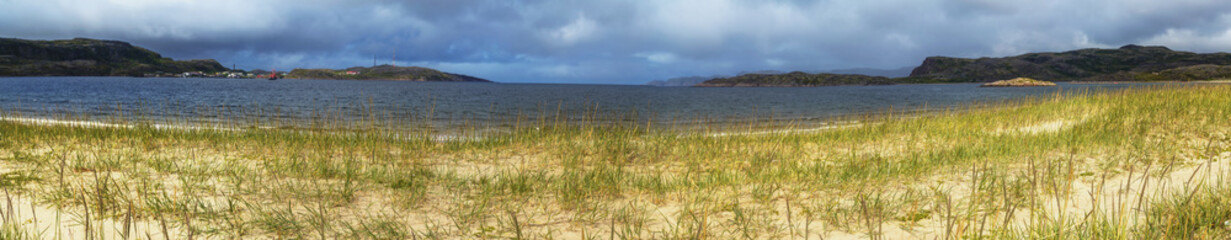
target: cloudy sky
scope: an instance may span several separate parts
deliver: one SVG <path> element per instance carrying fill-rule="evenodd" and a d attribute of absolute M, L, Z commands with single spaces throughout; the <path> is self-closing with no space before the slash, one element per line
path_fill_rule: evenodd
<path fill-rule="evenodd" d="M 0 0 L 0 37 L 51 39 L 83 37 L 128 41 L 178 59 L 212 58 L 243 69 L 338 68 L 390 63 L 396 54 L 397 65 L 423 66 L 505 82 L 549 82 L 639 84 L 651 80 L 683 76 L 725 74 L 759 70 L 806 71 L 851 68 L 896 68 L 918 65 L 926 56 L 993 57 L 1040 51 L 1054 51 L 1133 44 L 1164 45 L 1174 49 L 1201 52 L 1231 51 L 1231 0 L 923 0 L 584 0 L 562 1 L 495 0 Z"/>

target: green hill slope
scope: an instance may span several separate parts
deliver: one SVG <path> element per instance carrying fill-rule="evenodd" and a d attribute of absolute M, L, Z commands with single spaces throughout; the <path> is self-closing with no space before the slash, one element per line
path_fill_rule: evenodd
<path fill-rule="evenodd" d="M 80 38 L 69 40 L 57 40 L 47 41 L 0 38 L 0 76 L 140 76 L 144 74 L 157 72 L 176 73 L 197 71 L 208 72 L 226 71 L 227 69 L 214 60 L 199 60 L 177 61 L 163 57 L 155 52 L 123 42 Z"/>
<path fill-rule="evenodd" d="M 883 77 L 849 74 L 833 74 L 827 73 L 811 74 L 797 71 L 783 74 L 762 74 L 758 73 L 750 74 L 745 74 L 733 77 L 712 79 L 695 85 L 699 87 L 803 87 L 826 86 L 851 85 L 887 85 L 893 83 L 888 77 Z"/>
<path fill-rule="evenodd" d="M 1199 69 L 1187 69 L 1183 68 L 1200 65 L 1231 65 L 1231 54 L 1225 53 L 1200 54 L 1180 51 L 1174 51 L 1165 47 L 1146 47 L 1134 45 L 1128 45 L 1117 49 L 1085 49 L 1055 53 L 1032 53 L 1009 57 L 969 59 L 944 57 L 929 57 L 906 78 L 900 79 L 901 82 L 984 82 L 1021 77 L 1026 77 L 1051 81 L 1122 81 L 1155 79 L 1137 75 L 1154 73 L 1170 70 L 1177 76 L 1186 75 L 1182 72 L 1192 73 L 1203 78 L 1217 75 L 1209 75 L 1210 67 Z M 1158 79 L 1162 80 L 1180 80 L 1178 79 Z M 1209 80 L 1207 79 L 1188 79 L 1192 80 Z"/>
<path fill-rule="evenodd" d="M 323 79 L 346 80 L 385 80 L 408 81 L 432 81 L 455 82 L 492 82 L 488 80 L 465 75 L 442 72 L 434 69 L 419 67 L 399 67 L 388 65 L 382 65 L 370 68 L 362 67 L 354 67 L 341 70 L 329 69 L 295 69 L 288 74 L 286 78 L 303 79 Z"/>

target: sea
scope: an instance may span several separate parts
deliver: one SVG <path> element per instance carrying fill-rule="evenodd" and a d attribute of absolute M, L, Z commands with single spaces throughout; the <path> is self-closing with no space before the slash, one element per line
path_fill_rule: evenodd
<path fill-rule="evenodd" d="M 328 80 L 171 78 L 83 77 L 0 77 L 0 113 L 9 118 L 36 119 L 69 118 L 80 121 L 137 121 L 245 125 L 275 125 L 257 127 L 287 127 L 282 125 L 303 125 L 353 127 L 367 123 L 389 126 L 401 125 L 440 128 L 505 128 L 559 123 L 592 124 L 626 123 L 682 127 L 736 125 L 753 122 L 795 125 L 821 125 L 870 115 L 911 114 L 968 109 L 973 107 L 1032 98 L 1041 99 L 1063 94 L 1090 93 L 1159 85 L 1163 83 L 1081 84 L 1058 83 L 1058 87 L 982 88 L 975 84 L 917 84 L 873 86 L 718 88 L 636 86 L 630 85 L 542 84 Z"/>

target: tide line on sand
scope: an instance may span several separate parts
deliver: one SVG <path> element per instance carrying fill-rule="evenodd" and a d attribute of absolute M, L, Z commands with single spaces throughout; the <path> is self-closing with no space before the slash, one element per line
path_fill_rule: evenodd
<path fill-rule="evenodd" d="M 45 126 L 62 126 L 96 128 L 136 128 L 140 125 L 132 124 L 121 124 L 96 121 L 68 120 L 62 120 L 38 118 L 10 117 L 0 117 L 0 121 Z M 223 131 L 242 131 L 246 129 L 215 126 L 198 126 L 182 125 L 160 124 L 149 124 L 148 126 L 155 129 L 166 130 L 200 130 Z M 457 134 L 434 134 L 430 138 L 435 141 L 444 141 L 448 142 L 457 141 L 475 141 L 484 139 L 480 137 L 456 135 Z M 416 139 L 422 139 L 412 134 L 395 134 L 389 136 L 395 139 L 407 140 Z M 349 134 L 355 134 L 340 131 L 327 133 L 336 135 Z M 261 126 L 256 129 L 276 129 L 276 127 L 268 126 Z M 309 131 L 292 131 L 292 132 L 305 134 L 310 133 Z M 320 132 L 310 132 L 315 134 Z"/>
<path fill-rule="evenodd" d="M 0 121 L 47 126 L 63 126 L 86 127 L 124 128 L 134 128 L 138 125 L 128 124 L 123 124 L 109 123 L 97 121 L 69 120 L 62 120 L 38 118 L 10 117 L 0 117 Z M 233 131 L 240 130 L 235 128 L 215 127 L 187 126 L 182 125 L 150 124 L 149 126 L 156 129 L 170 129 L 193 130 L 214 130 Z"/>
<path fill-rule="evenodd" d="M 756 131 L 732 132 L 723 132 L 708 134 L 709 137 L 720 137 L 741 136 L 758 135 L 781 134 L 803 133 L 818 132 L 837 129 L 853 128 L 865 125 L 861 123 L 846 123 L 844 124 L 826 125 L 826 126 L 807 128 L 792 128 Z"/>
<path fill-rule="evenodd" d="M 14 117 L 0 117 L 0 121 L 47 126 L 61 126 L 103 128 L 136 128 L 140 125 L 130 124 L 109 123 L 98 121 L 70 120 L 63 120 L 40 118 Z M 761 135 L 819 132 L 829 130 L 859 127 L 865 124 L 857 122 L 828 124 L 824 126 L 807 128 L 789 128 L 753 131 L 733 131 L 704 134 L 708 137 L 727 137 Z M 227 131 L 241 131 L 245 129 L 216 126 L 201 126 L 158 124 L 149 124 L 148 126 L 155 129 L 172 130 L 204 130 Z M 477 141 L 485 138 L 477 136 L 465 136 L 453 134 L 433 134 L 430 138 L 435 141 L 453 142 L 458 141 Z M 421 139 L 413 134 L 392 134 L 391 138 L 404 140 Z M 255 127 L 261 129 L 277 129 L 271 126 Z M 333 134 L 343 134 L 343 132 L 334 132 Z M 308 131 L 296 131 L 306 133 Z"/>

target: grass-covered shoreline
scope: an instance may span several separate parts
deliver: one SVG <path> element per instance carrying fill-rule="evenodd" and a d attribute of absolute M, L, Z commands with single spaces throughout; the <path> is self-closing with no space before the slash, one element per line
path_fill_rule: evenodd
<path fill-rule="evenodd" d="M 1140 88 L 1102 93 L 1072 94 L 997 104 L 989 107 L 906 116 L 871 116 L 851 125 L 817 131 L 760 131 L 755 134 L 713 134 L 709 129 L 683 133 L 647 124 L 560 124 L 546 119 L 520 123 L 512 130 L 459 141 L 434 139 L 431 133 L 404 133 L 373 128 L 344 134 L 296 129 L 159 128 L 147 123 L 121 127 L 38 124 L 0 120 L 0 185 L 5 189 L 4 222 L 0 235 L 39 238 L 263 238 L 481 239 L 485 238 L 574 239 L 684 239 L 1001 238 L 1088 239 L 1228 238 L 1231 215 L 1231 165 L 1231 85 L 1190 85 Z"/>

